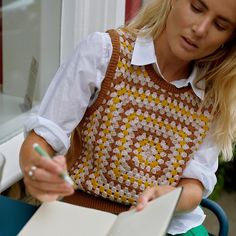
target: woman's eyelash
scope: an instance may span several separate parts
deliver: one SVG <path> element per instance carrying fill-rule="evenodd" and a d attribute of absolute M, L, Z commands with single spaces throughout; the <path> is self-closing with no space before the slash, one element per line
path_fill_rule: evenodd
<path fill-rule="evenodd" d="M 202 10 L 198 7 L 194 6 L 196 5 L 191 4 L 191 7 L 194 12 L 201 12 Z"/>
<path fill-rule="evenodd" d="M 218 30 L 223 31 L 226 29 L 217 23 L 215 23 L 215 27 L 216 26 Z"/>

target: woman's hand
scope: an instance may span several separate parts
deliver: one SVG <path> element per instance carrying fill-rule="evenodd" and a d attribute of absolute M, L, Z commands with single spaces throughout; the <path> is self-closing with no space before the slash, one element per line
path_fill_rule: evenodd
<path fill-rule="evenodd" d="M 136 209 L 138 211 L 142 210 L 143 208 L 147 206 L 148 202 L 157 198 L 175 189 L 175 187 L 169 186 L 154 186 L 156 187 L 151 187 L 146 189 L 139 197 L 137 202 Z"/>
<path fill-rule="evenodd" d="M 72 186 L 65 182 L 59 175 L 62 172 L 66 171 L 66 166 L 65 157 L 61 156 L 57 156 L 51 160 L 47 160 L 43 157 L 39 158 L 33 162 L 29 163 L 25 168 L 24 175 L 24 182 L 30 194 L 37 199 L 43 202 L 48 201 L 52 201 L 57 199 L 61 197 L 73 194 L 74 190 Z M 29 176 L 29 171 L 32 171 L 32 176 Z"/>
<path fill-rule="evenodd" d="M 67 170 L 66 164 L 66 160 L 64 156 L 57 156 L 50 159 L 45 158 L 40 156 L 33 148 L 33 143 L 38 142 L 51 156 L 55 153 L 51 148 L 43 139 L 32 132 L 29 135 L 22 146 L 20 154 L 21 158 L 20 162 L 22 171 L 24 176 L 24 182 L 27 189 L 31 195 L 40 201 L 45 202 L 56 200 L 56 199 L 73 194 L 74 192 L 73 186 L 65 182 L 58 174 Z"/>

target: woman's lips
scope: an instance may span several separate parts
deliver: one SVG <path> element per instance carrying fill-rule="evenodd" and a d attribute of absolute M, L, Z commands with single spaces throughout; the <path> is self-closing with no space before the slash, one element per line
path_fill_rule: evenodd
<path fill-rule="evenodd" d="M 192 40 L 183 36 L 182 37 L 184 46 L 188 49 L 194 49 L 198 48 L 198 45 Z"/>

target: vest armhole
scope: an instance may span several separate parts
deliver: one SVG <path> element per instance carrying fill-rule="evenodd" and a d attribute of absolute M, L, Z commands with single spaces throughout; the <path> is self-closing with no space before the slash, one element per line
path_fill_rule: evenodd
<path fill-rule="evenodd" d="M 108 32 L 110 36 L 113 48 L 112 55 L 109 63 L 107 69 L 104 79 L 101 86 L 101 89 L 96 100 L 86 111 L 83 118 L 77 126 L 73 131 L 71 137 L 70 143 L 71 143 L 70 147 L 66 155 L 67 160 L 67 164 L 70 170 L 75 163 L 76 159 L 80 154 L 82 149 L 81 138 L 80 133 L 83 126 L 84 119 L 88 116 L 93 113 L 102 102 L 108 91 L 112 82 L 116 70 L 120 55 L 120 44 L 119 35 L 117 31 L 115 30 L 110 30 L 106 32 Z"/>
<path fill-rule="evenodd" d="M 106 95 L 108 90 L 109 90 L 111 84 L 116 70 L 120 55 L 120 44 L 119 35 L 117 31 L 113 29 L 109 30 L 106 32 L 109 33 L 111 40 L 113 48 L 113 49 L 110 61 L 108 65 L 104 79 L 101 85 L 101 90 L 100 90 L 97 98 L 93 104 L 86 110 L 86 115 L 88 115 L 94 112 L 98 106 L 102 103 L 102 100 L 108 95 Z"/>

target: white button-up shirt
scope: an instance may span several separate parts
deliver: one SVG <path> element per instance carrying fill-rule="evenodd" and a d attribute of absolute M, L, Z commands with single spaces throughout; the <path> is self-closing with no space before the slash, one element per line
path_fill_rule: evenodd
<path fill-rule="evenodd" d="M 96 98 L 100 90 L 113 49 L 110 37 L 107 33 L 99 33 L 97 32 L 90 35 L 84 40 L 79 45 L 69 60 L 60 67 L 52 81 L 37 111 L 33 112 L 25 124 L 25 135 L 33 128 L 36 133 L 44 138 L 54 149 L 58 153 L 65 154 L 69 147 L 69 138 L 71 133 L 81 120 L 88 106 L 92 104 Z M 192 159 L 188 162 L 183 174 L 182 178 L 189 178 L 198 179 L 204 186 L 204 197 L 206 197 L 212 192 L 216 182 L 216 178 L 215 173 L 218 166 L 218 158 L 219 150 L 212 140 L 211 134 L 208 134 Z M 155 54 L 153 39 L 149 38 L 137 38 L 133 54 L 131 63 L 135 65 L 140 65 L 153 64 L 157 72 L 163 77 L 157 62 L 158 60 Z M 200 225 L 204 221 L 205 215 L 199 206 L 196 209 L 188 213 L 181 213 L 174 216 L 169 227 L 168 233 L 173 234 L 183 233 L 194 227 Z M 194 81 L 197 74 L 194 68 L 191 74 L 188 78 L 171 82 L 178 88 L 190 85 L 197 96 L 203 99 L 204 91 L 203 91 L 194 86 Z"/>

